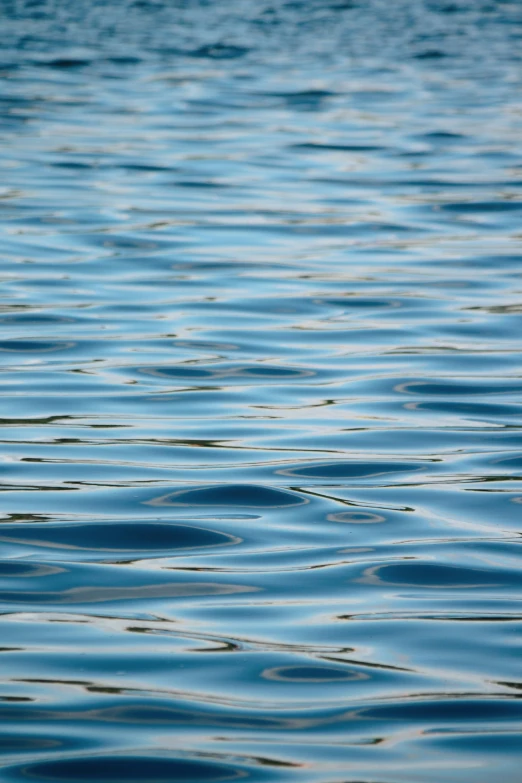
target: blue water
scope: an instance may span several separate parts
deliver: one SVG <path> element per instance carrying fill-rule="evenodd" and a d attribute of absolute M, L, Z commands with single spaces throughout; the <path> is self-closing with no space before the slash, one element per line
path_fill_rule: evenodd
<path fill-rule="evenodd" d="M 522 2 L 485 0 L 150 0 L 0 0 L 1 331 L 0 656 L 1 783 L 215 783 L 223 781 L 297 783 L 519 783 L 522 760 L 521 575 L 519 549 L 522 523 Z"/>

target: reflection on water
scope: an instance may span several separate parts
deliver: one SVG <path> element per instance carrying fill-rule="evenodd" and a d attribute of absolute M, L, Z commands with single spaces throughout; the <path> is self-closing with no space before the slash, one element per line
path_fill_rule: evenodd
<path fill-rule="evenodd" d="M 512 783 L 518 782 L 522 717 L 520 651 L 522 582 L 517 546 L 521 529 L 522 139 L 522 4 L 516 0 L 226 0 L 76 0 L 2 0 L 0 128 L 1 300 L 0 651 L 0 778 L 7 783 L 276 781 L 282 783 Z"/>

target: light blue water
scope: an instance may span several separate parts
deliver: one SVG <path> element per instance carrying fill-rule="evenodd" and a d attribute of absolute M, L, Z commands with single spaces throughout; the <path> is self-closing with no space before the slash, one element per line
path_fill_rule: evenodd
<path fill-rule="evenodd" d="M 519 783 L 522 757 L 521 597 L 522 463 L 522 2 L 398 0 L 226 0 L 219 2 L 113 2 L 1 0 L 1 330 L 0 781 L 7 783 L 185 783 L 242 780 L 259 783 Z"/>

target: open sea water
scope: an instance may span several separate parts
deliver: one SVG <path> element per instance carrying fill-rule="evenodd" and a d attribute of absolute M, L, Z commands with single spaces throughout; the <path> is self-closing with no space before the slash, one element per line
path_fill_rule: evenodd
<path fill-rule="evenodd" d="M 518 783 L 522 778 L 522 576 L 520 561 L 522 510 L 522 1 L 497 0 L 0 0 L 0 195 L 1 229 L 0 372 L 0 781 L 8 783 Z"/>

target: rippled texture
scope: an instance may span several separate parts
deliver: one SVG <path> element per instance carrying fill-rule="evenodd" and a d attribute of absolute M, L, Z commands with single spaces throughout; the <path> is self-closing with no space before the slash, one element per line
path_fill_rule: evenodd
<path fill-rule="evenodd" d="M 8 783 L 183 783 L 246 780 L 256 783 L 518 783 L 522 753 L 520 532 L 522 528 L 521 351 L 522 319 L 522 3 L 478 0 L 227 0 L 223 2 L 2 0 L 0 148 L 2 233 L 0 331 L 2 468 L 1 517 L 0 779 Z"/>

